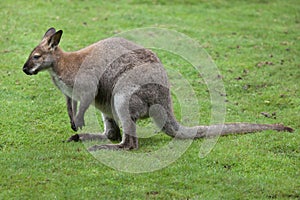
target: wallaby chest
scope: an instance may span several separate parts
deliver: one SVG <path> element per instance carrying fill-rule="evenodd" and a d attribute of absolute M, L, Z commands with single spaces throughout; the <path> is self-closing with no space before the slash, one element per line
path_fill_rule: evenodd
<path fill-rule="evenodd" d="M 69 97 L 72 97 L 73 96 L 72 92 L 73 94 L 73 86 L 69 83 L 56 73 L 52 70 L 49 70 L 51 76 L 54 83 L 63 94 Z"/>

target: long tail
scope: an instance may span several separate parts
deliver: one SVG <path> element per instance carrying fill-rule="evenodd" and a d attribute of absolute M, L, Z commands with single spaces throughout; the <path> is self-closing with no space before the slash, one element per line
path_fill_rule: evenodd
<path fill-rule="evenodd" d="M 171 115 L 164 125 L 163 130 L 164 132 L 172 137 L 183 139 L 194 139 L 215 136 L 219 136 L 217 135 L 223 136 L 233 134 L 242 134 L 258 132 L 266 130 L 274 130 L 279 131 L 294 132 L 293 128 L 279 124 L 266 124 L 244 123 L 235 123 L 221 124 L 206 126 L 201 126 L 187 127 L 180 125 L 172 115 Z"/>
<path fill-rule="evenodd" d="M 194 139 L 208 137 L 220 135 L 221 136 L 229 135 L 234 134 L 242 134 L 258 132 L 266 130 L 270 130 L 283 131 L 291 132 L 295 131 L 290 127 L 287 127 L 281 124 L 264 124 L 244 123 L 231 123 L 227 124 L 224 124 L 205 126 L 186 127 L 180 126 L 179 131 L 177 131 L 175 137 L 183 139 L 194 138 Z"/>

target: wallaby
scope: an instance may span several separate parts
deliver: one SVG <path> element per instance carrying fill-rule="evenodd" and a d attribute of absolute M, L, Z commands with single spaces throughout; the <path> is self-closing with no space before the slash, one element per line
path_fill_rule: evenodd
<path fill-rule="evenodd" d="M 138 148 L 138 140 L 136 132 L 136 123 L 138 119 L 152 117 L 155 123 L 169 136 L 181 139 L 188 139 L 201 138 L 218 134 L 216 130 L 221 130 L 221 135 L 241 133 L 247 133 L 268 130 L 284 131 L 293 132 L 292 128 L 284 126 L 280 124 L 266 124 L 234 123 L 206 126 L 185 127 L 177 122 L 173 113 L 172 103 L 170 89 L 166 72 L 159 58 L 151 51 L 123 38 L 110 38 L 102 40 L 78 51 L 72 52 L 65 52 L 58 46 L 63 32 L 62 30 L 57 31 L 51 27 L 45 34 L 42 40 L 38 46 L 34 48 L 23 67 L 23 71 L 28 75 L 34 75 L 41 71 L 45 70 L 49 71 L 54 83 L 62 92 L 66 97 L 67 109 L 71 124 L 72 129 L 76 131 L 84 126 L 84 114 L 92 102 L 102 113 L 105 131 L 104 134 L 76 134 L 70 137 L 68 141 L 80 141 L 98 139 L 120 140 L 120 144 L 95 145 L 88 150 L 92 151 L 102 149 L 124 149 L 128 150 Z M 121 137 L 119 123 L 124 131 Z M 77 113 L 77 102 L 80 102 L 79 108 Z"/>

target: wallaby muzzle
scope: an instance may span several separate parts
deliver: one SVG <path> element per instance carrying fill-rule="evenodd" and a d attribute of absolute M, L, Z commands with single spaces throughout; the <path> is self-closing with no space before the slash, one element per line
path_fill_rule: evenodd
<path fill-rule="evenodd" d="M 28 75 L 35 75 L 39 72 L 37 70 L 33 70 L 35 71 L 29 69 L 28 65 L 26 62 L 23 67 L 23 72 Z"/>

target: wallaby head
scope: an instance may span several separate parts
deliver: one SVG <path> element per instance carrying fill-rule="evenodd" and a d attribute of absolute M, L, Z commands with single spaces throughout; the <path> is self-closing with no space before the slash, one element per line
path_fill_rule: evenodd
<path fill-rule="evenodd" d="M 63 31 L 61 30 L 57 31 L 53 28 L 50 28 L 45 34 L 42 40 L 38 46 L 34 48 L 34 49 L 29 56 L 28 60 L 26 62 L 23 67 L 23 71 L 28 75 L 34 75 L 38 73 L 40 71 L 45 70 L 51 68 L 56 61 L 57 60 L 57 56 L 59 56 L 57 51 L 58 47 Z"/>

